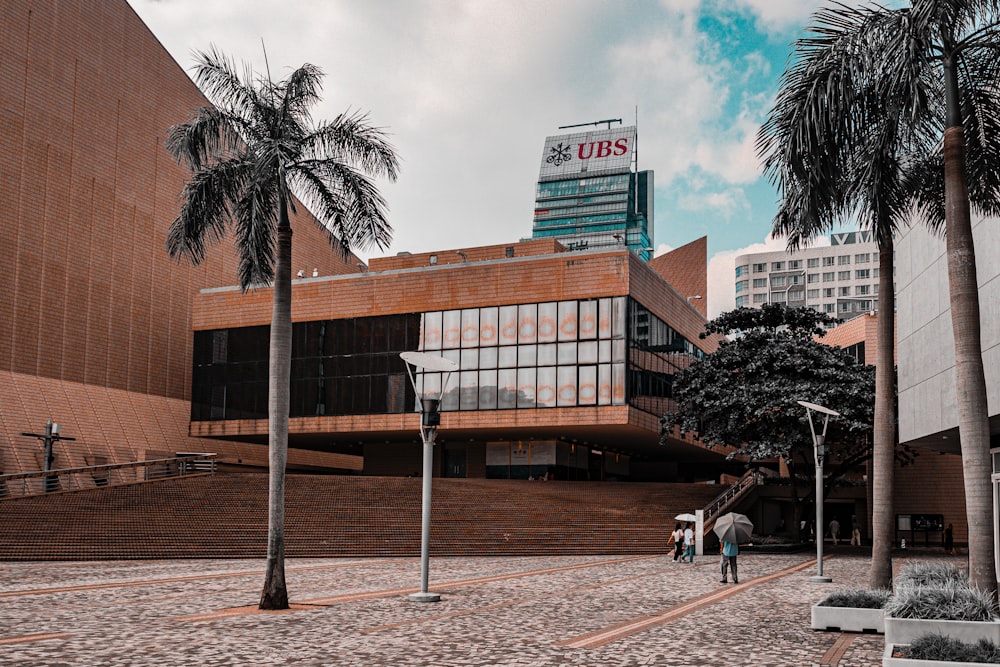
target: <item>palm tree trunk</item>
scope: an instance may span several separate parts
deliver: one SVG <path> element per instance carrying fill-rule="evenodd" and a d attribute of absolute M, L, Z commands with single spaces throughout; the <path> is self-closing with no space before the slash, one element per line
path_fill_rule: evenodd
<path fill-rule="evenodd" d="M 981 331 L 977 273 L 965 168 L 965 143 L 963 126 L 953 125 L 946 129 L 944 137 L 946 228 L 947 261 L 955 356 L 956 394 L 959 417 L 958 421 L 963 465 L 969 538 L 969 576 L 971 584 L 996 596 L 997 576 L 995 567 L 990 445 L 986 386 L 981 347 Z"/>
<path fill-rule="evenodd" d="M 287 457 L 292 326 L 291 317 L 291 245 L 292 235 L 285 200 L 280 198 L 280 218 L 277 234 L 269 358 L 269 484 L 267 559 L 264 586 L 258 608 L 272 610 L 289 608 L 284 568 L 285 543 L 284 534 L 284 488 Z"/>
<path fill-rule="evenodd" d="M 893 258 L 894 247 L 892 237 L 890 233 L 879 245 L 879 301 L 877 327 L 876 385 L 872 469 L 872 522 L 873 546 L 869 585 L 873 589 L 890 589 L 892 576 L 891 555 L 894 539 L 894 467 L 896 436 L 895 391 L 895 325 Z"/>

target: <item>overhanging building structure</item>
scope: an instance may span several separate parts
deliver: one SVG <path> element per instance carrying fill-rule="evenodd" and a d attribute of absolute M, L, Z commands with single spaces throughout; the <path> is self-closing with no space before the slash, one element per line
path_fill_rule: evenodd
<path fill-rule="evenodd" d="M 654 223 L 653 214 L 653 171 L 636 171 L 636 126 L 628 126 L 551 136 L 547 137 L 544 145 L 536 193 L 532 238 L 556 238 L 570 250 L 626 247 L 647 261 L 651 258 Z"/>

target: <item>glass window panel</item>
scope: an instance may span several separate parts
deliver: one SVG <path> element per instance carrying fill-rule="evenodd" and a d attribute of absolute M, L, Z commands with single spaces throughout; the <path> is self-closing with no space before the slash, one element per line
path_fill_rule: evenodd
<path fill-rule="evenodd" d="M 517 339 L 519 343 L 535 343 L 537 339 L 538 316 L 536 304 L 523 304 L 518 307 L 518 330 Z"/>
<path fill-rule="evenodd" d="M 517 370 L 512 368 L 510 369 L 502 369 L 498 371 L 497 382 L 497 405 L 498 409 L 511 409 L 516 407 L 518 391 L 517 388 Z"/>
<path fill-rule="evenodd" d="M 625 334 L 626 304 L 626 297 L 616 297 L 613 299 L 612 338 L 623 338 Z"/>
<path fill-rule="evenodd" d="M 557 405 L 562 406 L 575 406 L 577 403 L 577 370 L 576 366 L 564 366 L 557 369 Z"/>
<path fill-rule="evenodd" d="M 478 392 L 478 371 L 462 371 L 460 374 L 460 410 L 477 410 L 479 399 Z"/>
<path fill-rule="evenodd" d="M 538 327 L 537 338 L 538 342 L 554 342 L 557 340 L 558 328 L 558 305 L 554 302 L 538 304 Z"/>
<path fill-rule="evenodd" d="M 535 397 L 535 401 L 538 407 L 553 407 L 556 405 L 557 389 L 557 376 L 555 367 L 542 367 L 537 369 L 537 389 Z"/>
<path fill-rule="evenodd" d="M 479 354 L 479 368 L 496 368 L 498 360 L 498 349 L 494 347 L 489 347 L 480 349 Z"/>
<path fill-rule="evenodd" d="M 578 343 L 578 363 L 583 364 L 596 364 L 598 361 L 598 341 L 587 341 Z"/>
<path fill-rule="evenodd" d="M 479 350 L 474 348 L 475 349 L 462 349 L 460 355 L 460 367 L 463 371 L 468 370 L 477 370 L 479 367 Z"/>
<path fill-rule="evenodd" d="M 520 367 L 533 367 L 537 365 L 537 345 L 522 345 L 517 347 L 518 353 L 518 361 L 517 365 Z"/>
<path fill-rule="evenodd" d="M 538 365 L 555 365 L 557 360 L 557 348 L 556 344 L 538 345 Z"/>
<path fill-rule="evenodd" d="M 480 346 L 487 347 L 495 346 L 498 344 L 499 330 L 499 309 L 496 307 L 489 307 L 480 309 Z"/>
<path fill-rule="evenodd" d="M 625 340 L 612 340 L 612 361 L 621 362 L 625 360 Z"/>
<path fill-rule="evenodd" d="M 461 311 L 457 310 L 443 312 L 442 337 L 442 348 L 446 349 L 459 348 L 461 337 Z"/>
<path fill-rule="evenodd" d="M 607 363 L 611 362 L 611 352 L 612 346 L 610 340 L 602 340 L 598 342 L 598 347 L 599 351 L 598 360 L 601 363 Z"/>
<path fill-rule="evenodd" d="M 452 372 L 447 378 L 447 382 L 441 400 L 441 410 L 452 411 L 459 409 L 460 386 L 459 385 L 459 373 Z"/>
<path fill-rule="evenodd" d="M 441 356 L 446 359 L 453 361 L 457 365 L 459 365 L 461 360 L 461 351 L 457 349 L 451 349 L 447 350 L 442 350 Z"/>
<path fill-rule="evenodd" d="M 564 301 L 558 303 L 558 341 L 575 341 L 579 338 L 577 312 L 577 301 Z"/>
<path fill-rule="evenodd" d="M 597 366 L 582 366 L 579 368 L 578 395 L 578 401 L 579 405 L 596 405 L 597 401 Z"/>
<path fill-rule="evenodd" d="M 425 372 L 417 375 L 416 380 L 417 394 L 421 397 L 435 398 L 439 396 L 441 387 L 442 374 Z"/>
<path fill-rule="evenodd" d="M 599 337 L 603 339 L 607 338 L 611 338 L 612 327 L 611 326 L 613 313 L 612 312 L 612 300 L 609 298 L 603 298 L 599 300 L 599 314 L 598 327 Z"/>
<path fill-rule="evenodd" d="M 499 308 L 499 343 L 502 345 L 513 345 L 517 343 L 518 337 L 518 306 L 503 306 Z"/>
<path fill-rule="evenodd" d="M 522 408 L 530 408 L 535 407 L 536 387 L 536 368 L 522 368 L 517 370 L 517 407 Z"/>
<path fill-rule="evenodd" d="M 625 364 L 616 363 L 612 365 L 612 403 L 615 405 L 625 405 Z"/>
<path fill-rule="evenodd" d="M 518 348 L 513 346 L 499 348 L 499 357 L 498 364 L 500 368 L 512 368 L 517 366 L 517 352 Z"/>
<path fill-rule="evenodd" d="M 493 410 L 497 408 L 498 396 L 498 375 L 496 370 L 479 371 L 479 396 L 478 409 L 483 410 Z"/>
<path fill-rule="evenodd" d="M 557 363 L 561 366 L 568 365 L 575 365 L 577 362 L 577 343 L 573 342 L 558 343 Z"/>
<path fill-rule="evenodd" d="M 579 302 L 579 339 L 593 339 L 597 337 L 598 325 L 598 301 L 594 300 Z"/>
<path fill-rule="evenodd" d="M 479 313 L 478 309 L 465 309 L 461 311 L 461 348 L 477 347 L 480 345 L 479 318 Z"/>
<path fill-rule="evenodd" d="M 598 368 L 598 405 L 610 405 L 612 397 L 612 376 L 610 364 L 601 364 Z"/>

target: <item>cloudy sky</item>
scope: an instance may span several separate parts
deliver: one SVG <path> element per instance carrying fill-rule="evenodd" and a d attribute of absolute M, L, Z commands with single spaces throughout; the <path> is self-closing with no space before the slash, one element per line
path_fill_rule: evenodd
<path fill-rule="evenodd" d="M 766 239 L 776 207 L 774 190 L 762 176 L 754 150 L 755 135 L 773 100 L 791 45 L 823 0 L 326 0 L 242 0 L 238 3 L 200 0 L 129 0 L 131 5 L 182 67 L 191 68 L 194 51 L 214 47 L 263 71 L 263 43 L 274 79 L 307 61 L 325 70 L 324 97 L 314 117 L 328 119 L 347 109 L 368 112 L 373 123 L 387 130 L 403 161 L 399 181 L 382 185 L 395 233 L 390 249 L 357 252 L 363 257 L 503 243 L 530 236 L 534 193 L 545 136 L 560 133 L 559 126 L 615 118 L 638 124 L 638 166 L 655 171 L 655 245 L 659 254 L 707 234 L 710 260 L 709 313 L 713 315 L 733 307 L 733 258 L 742 252 L 781 248 L 781 241 Z"/>

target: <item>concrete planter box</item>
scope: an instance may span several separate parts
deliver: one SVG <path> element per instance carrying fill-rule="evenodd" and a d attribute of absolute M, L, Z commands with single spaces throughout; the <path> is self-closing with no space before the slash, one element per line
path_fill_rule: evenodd
<path fill-rule="evenodd" d="M 979 663 L 948 661 L 926 660 L 918 659 L 896 658 L 892 657 L 894 648 L 898 646 L 903 646 L 906 644 L 894 644 L 887 642 L 882 662 L 882 667 L 982 667 L 984 663 Z"/>
<path fill-rule="evenodd" d="M 816 630 L 868 633 L 885 633 L 883 609 L 879 608 L 864 608 L 840 607 L 813 605 L 811 616 L 811 627 Z"/>
<path fill-rule="evenodd" d="M 886 645 L 899 644 L 909 644 L 916 638 L 923 635 L 937 633 L 965 642 L 974 643 L 983 638 L 1000 645 L 1000 621 L 968 621 L 895 618 L 887 615 L 884 619 L 884 628 Z"/>

